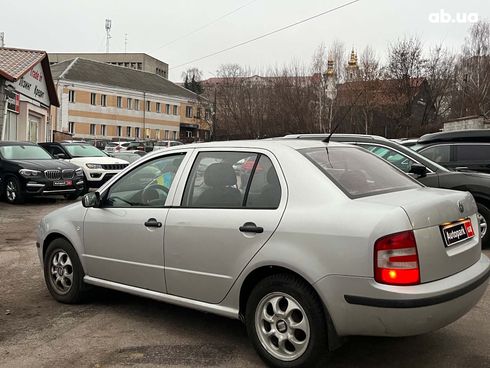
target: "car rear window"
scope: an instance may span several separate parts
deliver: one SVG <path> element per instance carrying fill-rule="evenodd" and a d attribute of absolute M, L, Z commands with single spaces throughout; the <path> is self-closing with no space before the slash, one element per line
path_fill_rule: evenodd
<path fill-rule="evenodd" d="M 421 185 L 386 162 L 368 151 L 355 147 L 322 147 L 299 150 L 305 156 L 333 181 L 339 188 L 351 198 L 355 198 L 402 190 L 417 188 L 421 187 Z"/>

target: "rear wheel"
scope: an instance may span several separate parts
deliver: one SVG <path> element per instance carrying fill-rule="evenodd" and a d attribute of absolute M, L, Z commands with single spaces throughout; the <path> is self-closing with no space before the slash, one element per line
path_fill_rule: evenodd
<path fill-rule="evenodd" d="M 480 203 L 477 203 L 478 211 L 477 217 L 479 222 L 480 230 L 482 238 L 482 247 L 485 248 L 489 248 L 490 246 L 490 234 L 488 234 L 488 221 L 490 221 L 490 211 L 488 207 Z"/>
<path fill-rule="evenodd" d="M 294 276 L 286 274 L 277 274 L 268 277 L 259 282 L 252 291 L 246 305 L 246 325 L 248 334 L 257 352 L 266 363 L 273 367 L 309 367 L 324 366 L 328 351 L 327 336 L 327 326 L 324 312 L 320 301 L 311 286 L 302 280 Z"/>
<path fill-rule="evenodd" d="M 6 178 L 5 182 L 4 191 L 4 196 L 7 202 L 13 204 L 20 204 L 25 202 L 25 196 L 21 189 L 20 183 L 16 177 L 11 176 L 11 177 Z"/>

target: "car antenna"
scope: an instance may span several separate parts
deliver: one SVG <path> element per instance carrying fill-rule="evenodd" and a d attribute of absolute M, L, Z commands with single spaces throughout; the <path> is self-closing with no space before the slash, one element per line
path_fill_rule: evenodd
<path fill-rule="evenodd" d="M 334 128 L 326 138 L 322 140 L 322 142 L 327 143 L 329 143 L 331 137 L 340 125 L 343 122 L 347 115 L 356 104 L 358 100 L 363 93 L 365 91 L 361 90 L 359 94 L 357 96 L 354 102 L 348 109 L 342 117 L 335 126 Z"/>

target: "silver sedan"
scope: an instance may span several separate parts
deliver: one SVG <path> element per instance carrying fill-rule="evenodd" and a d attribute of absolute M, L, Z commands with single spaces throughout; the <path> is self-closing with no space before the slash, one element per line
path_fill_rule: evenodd
<path fill-rule="evenodd" d="M 54 298 L 62 303 L 77 303 L 87 295 L 92 284 L 242 320 L 259 355 L 272 367 L 310 367 L 323 364 L 328 352 L 340 345 L 341 337 L 352 335 L 407 336 L 429 332 L 447 325 L 467 313 L 484 294 L 490 274 L 490 260 L 481 253 L 481 242 L 475 201 L 469 193 L 424 187 L 368 151 L 353 146 L 313 141 L 270 141 L 222 142 L 180 146 L 152 153 L 135 162 L 97 191 L 87 194 L 82 201 L 49 214 L 39 224 L 37 245 L 47 287 Z"/>

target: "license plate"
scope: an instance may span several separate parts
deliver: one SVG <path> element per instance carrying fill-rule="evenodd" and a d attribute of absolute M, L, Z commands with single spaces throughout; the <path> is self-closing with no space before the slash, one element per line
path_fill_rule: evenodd
<path fill-rule="evenodd" d="M 62 181 L 56 181 L 52 184 L 55 186 L 70 186 L 74 183 L 73 182 L 72 180 L 66 180 Z"/>
<path fill-rule="evenodd" d="M 474 231 L 470 219 L 466 219 L 466 220 L 454 223 L 441 227 L 446 247 L 451 246 L 455 244 L 474 237 Z"/>

